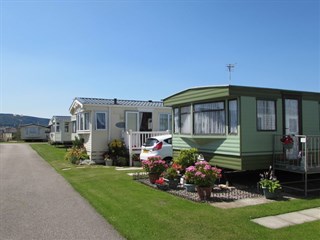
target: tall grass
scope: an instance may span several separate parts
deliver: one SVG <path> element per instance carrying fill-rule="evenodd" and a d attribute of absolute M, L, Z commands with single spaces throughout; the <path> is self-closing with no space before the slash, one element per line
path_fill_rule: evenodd
<path fill-rule="evenodd" d="M 82 168 L 77 168 L 64 160 L 65 150 L 42 144 L 33 144 L 32 147 L 85 198 L 89 201 L 92 206 L 127 239 L 234 239 L 304 239 L 320 239 L 320 222 L 317 221 L 275 230 L 271 230 L 258 225 L 249 220 L 254 218 L 278 214 L 320 206 L 320 199 L 303 199 L 287 201 L 278 201 L 266 204 L 232 209 L 221 209 L 202 203 L 195 203 L 146 186 L 135 181 L 123 171 L 117 171 L 113 168 L 108 168 L 101 166 L 93 166 Z"/>

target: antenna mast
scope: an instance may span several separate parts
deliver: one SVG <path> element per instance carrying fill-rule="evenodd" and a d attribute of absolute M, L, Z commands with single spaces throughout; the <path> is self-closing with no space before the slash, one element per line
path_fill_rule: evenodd
<path fill-rule="evenodd" d="M 229 72 L 229 83 L 231 83 L 231 71 L 232 73 L 234 66 L 235 68 L 235 64 L 227 64 L 226 66 Z"/>

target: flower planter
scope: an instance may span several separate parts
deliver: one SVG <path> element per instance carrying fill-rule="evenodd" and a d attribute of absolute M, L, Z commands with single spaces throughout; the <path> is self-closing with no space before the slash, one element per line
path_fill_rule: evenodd
<path fill-rule="evenodd" d="M 112 159 L 109 159 L 105 160 L 105 165 L 108 166 L 112 166 L 113 164 L 113 160 Z"/>
<path fill-rule="evenodd" d="M 207 186 L 208 187 L 197 186 L 197 191 L 199 198 L 201 201 L 208 200 L 210 199 L 212 188 L 210 185 L 209 187 Z"/>
<path fill-rule="evenodd" d="M 156 184 L 157 188 L 161 190 L 165 191 L 169 189 L 169 186 L 166 184 Z"/>
<path fill-rule="evenodd" d="M 278 190 L 273 191 L 275 192 L 270 192 L 268 188 L 266 188 L 262 187 L 263 191 L 263 193 L 266 199 L 275 199 L 279 198 L 280 194 L 280 191 Z"/>
<path fill-rule="evenodd" d="M 287 144 L 283 144 L 283 148 L 286 149 L 292 149 L 293 147 L 293 143 L 289 143 Z"/>
<path fill-rule="evenodd" d="M 160 174 L 158 173 L 149 173 L 149 177 L 150 183 L 155 184 L 156 180 L 158 180 L 160 176 Z"/>
<path fill-rule="evenodd" d="M 184 185 L 186 189 L 187 192 L 196 192 L 196 185 L 194 184 L 189 184 L 185 183 Z"/>
<path fill-rule="evenodd" d="M 177 179 L 166 179 L 166 181 L 168 184 L 169 188 L 173 189 L 177 189 L 179 182 L 179 180 Z"/>

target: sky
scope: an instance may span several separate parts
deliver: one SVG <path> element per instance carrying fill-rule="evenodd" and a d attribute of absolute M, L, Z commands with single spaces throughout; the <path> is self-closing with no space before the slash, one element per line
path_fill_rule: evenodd
<path fill-rule="evenodd" d="M 320 92 L 320 0 L 144 0 L 109 0 L 0 0 L 0 112 L 48 118 L 57 115 L 70 115 L 69 108 L 75 97 L 112 98 L 131 100 L 160 100 L 187 89 L 200 86 L 233 85 L 261 87 Z M 234 64 L 231 79 L 226 64 Z"/>

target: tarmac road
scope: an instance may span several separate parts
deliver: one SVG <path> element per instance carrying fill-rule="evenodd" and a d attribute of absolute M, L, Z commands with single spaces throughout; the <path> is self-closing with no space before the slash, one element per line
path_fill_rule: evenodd
<path fill-rule="evenodd" d="M 69 184 L 27 144 L 0 144 L 0 239 L 47 240 L 78 240 L 123 239 L 116 230 L 101 217 Z"/>

